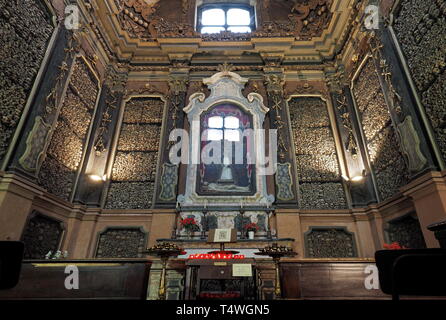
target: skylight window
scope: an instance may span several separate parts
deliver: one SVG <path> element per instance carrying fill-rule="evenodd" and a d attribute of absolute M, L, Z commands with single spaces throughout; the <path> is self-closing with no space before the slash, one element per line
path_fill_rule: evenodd
<path fill-rule="evenodd" d="M 215 4 L 211 5 L 204 5 L 199 8 L 199 16 L 197 28 L 201 33 L 218 33 L 222 31 L 228 31 L 236 33 L 249 33 L 255 28 L 254 19 L 254 12 L 253 7 L 241 5 Z"/>

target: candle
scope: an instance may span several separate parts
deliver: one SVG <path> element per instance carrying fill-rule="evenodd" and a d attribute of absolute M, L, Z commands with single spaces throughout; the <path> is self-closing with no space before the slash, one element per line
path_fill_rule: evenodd
<path fill-rule="evenodd" d="M 243 202 L 241 200 L 240 204 L 241 210 L 243 207 Z"/>
<path fill-rule="evenodd" d="M 176 205 L 177 210 L 179 207 L 179 202 L 177 200 Z"/>

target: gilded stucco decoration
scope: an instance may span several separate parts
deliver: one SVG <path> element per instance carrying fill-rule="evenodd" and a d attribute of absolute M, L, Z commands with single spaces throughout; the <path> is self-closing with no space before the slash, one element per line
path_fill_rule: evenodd
<path fill-rule="evenodd" d="M 115 2 L 120 11 L 117 15 L 123 29 L 129 33 L 132 37 L 149 40 L 151 39 L 169 37 L 195 37 L 197 34 L 192 25 L 187 23 L 176 21 L 167 20 L 157 14 L 160 4 L 160 0 L 151 0 L 147 1 L 141 0 L 123 0 Z M 182 3 L 182 8 L 183 14 L 187 9 L 187 3 Z"/>
<path fill-rule="evenodd" d="M 394 85 L 392 66 L 387 61 L 383 55 L 382 52 L 383 45 L 378 38 L 373 35 L 370 40 L 370 44 L 372 49 L 372 54 L 375 61 L 379 61 L 379 65 L 378 69 L 385 85 L 385 93 L 387 97 L 386 101 L 389 105 L 389 109 L 393 111 L 397 125 L 397 132 L 402 152 L 405 156 L 408 169 L 412 172 L 417 172 L 423 169 L 427 163 L 427 159 L 426 158 L 421 150 L 421 142 L 417 132 L 413 124 L 412 115 L 405 116 L 402 107 L 404 102 Z"/>
<path fill-rule="evenodd" d="M 266 19 L 260 22 L 256 30 L 250 33 L 234 33 L 225 31 L 215 34 L 201 34 L 195 31 L 192 22 L 181 18 L 186 16 L 189 10 L 188 1 L 182 0 L 180 4 L 181 10 L 177 20 L 162 15 L 159 10 L 161 6 L 176 5 L 172 2 L 164 3 L 154 0 L 149 1 L 139 0 L 114 0 L 119 10 L 117 16 L 123 30 L 127 31 L 132 37 L 147 40 L 153 40 L 157 38 L 179 38 L 190 37 L 195 38 L 200 37 L 205 41 L 247 41 L 255 37 L 293 37 L 299 40 L 308 40 L 314 37 L 320 37 L 329 24 L 333 15 L 330 11 L 332 0 L 285 1 L 273 1 L 268 5 L 269 9 L 264 6 L 259 7 Z M 272 14 L 277 11 L 279 15 Z"/>
<path fill-rule="evenodd" d="M 108 135 L 112 121 L 112 116 L 123 93 L 126 85 L 128 74 L 118 74 L 114 69 L 112 65 L 107 68 L 107 78 L 105 84 L 108 89 L 105 99 L 105 107 L 102 113 L 99 127 L 97 131 L 93 147 L 95 151 L 98 156 L 107 151 L 106 146 L 108 142 Z"/>
<path fill-rule="evenodd" d="M 69 64 L 74 58 L 79 49 L 79 38 L 77 33 L 66 33 L 66 39 L 67 43 L 64 49 L 64 59 L 57 68 L 57 73 L 54 80 L 54 85 L 44 99 L 42 109 L 42 113 L 34 119 L 34 123 L 33 128 L 26 138 L 26 149 L 19 159 L 19 162 L 22 168 L 31 173 L 37 175 L 40 168 L 45 157 L 45 149 L 48 143 L 52 126 L 55 119 L 58 108 L 64 96 L 64 88 L 69 72 Z"/>
<path fill-rule="evenodd" d="M 78 56 L 75 61 L 72 72 L 59 114 L 53 130 L 45 158 L 39 171 L 38 177 L 40 184 L 50 192 L 60 197 L 65 200 L 69 200 L 72 193 L 76 175 L 78 169 L 81 164 L 90 127 L 95 111 L 96 103 L 99 93 L 99 80 L 84 57 Z"/>
<path fill-rule="evenodd" d="M 357 158 L 359 150 L 357 141 L 354 134 L 354 129 L 352 123 L 351 115 L 348 109 L 347 97 L 343 94 L 338 95 L 336 100 L 337 104 L 337 108 L 341 117 L 342 126 L 346 130 L 347 134 L 347 140 L 344 147 L 349 152 L 353 159 Z"/>
<path fill-rule="evenodd" d="M 295 0 L 293 1 L 269 1 L 268 6 L 268 13 L 269 19 L 266 21 L 262 21 L 257 31 L 253 32 L 254 37 L 294 36 L 299 40 L 308 40 L 312 38 L 321 36 L 323 30 L 327 28 L 331 20 L 332 16 L 330 9 L 332 2 L 331 0 L 317 0 L 299 1 Z M 275 12 L 280 12 L 285 9 L 288 10 L 287 19 L 284 19 L 283 15 L 275 14 Z"/>
<path fill-rule="evenodd" d="M 396 131 L 393 126 L 389 108 L 386 103 L 374 60 L 368 57 L 354 82 L 352 91 L 358 108 L 361 124 L 364 134 L 371 164 L 375 174 L 377 182 L 377 187 L 382 200 L 388 199 L 397 193 L 400 187 L 407 183 L 409 176 L 409 172 L 402 154 L 400 151 L 400 142 Z"/>

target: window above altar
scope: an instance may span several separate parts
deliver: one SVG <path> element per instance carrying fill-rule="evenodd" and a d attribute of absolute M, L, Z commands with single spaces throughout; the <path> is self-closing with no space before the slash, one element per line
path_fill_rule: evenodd
<path fill-rule="evenodd" d="M 238 4 L 230 3 L 232 4 L 220 3 L 213 3 L 209 4 L 203 4 L 198 9 L 197 30 L 202 33 L 218 33 L 223 31 L 227 31 L 237 33 L 249 33 L 255 29 L 255 24 L 254 7 L 248 4 Z"/>
<path fill-rule="evenodd" d="M 208 119 L 208 126 L 207 137 L 208 141 L 218 141 L 223 140 L 232 141 L 237 142 L 235 141 L 240 141 L 240 122 L 239 118 L 232 116 L 225 116 L 227 117 L 219 116 L 213 116 Z"/>

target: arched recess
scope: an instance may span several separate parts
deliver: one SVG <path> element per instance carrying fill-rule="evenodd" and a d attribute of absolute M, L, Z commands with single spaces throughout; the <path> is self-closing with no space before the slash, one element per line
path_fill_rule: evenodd
<path fill-rule="evenodd" d="M 143 227 L 133 227 L 119 226 L 117 227 L 108 227 L 98 234 L 97 243 L 95 253 L 95 258 L 139 258 L 143 256 L 143 250 L 145 250 L 148 234 Z"/>
<path fill-rule="evenodd" d="M 207 98 L 201 91 L 191 95 L 189 104 L 184 109 L 187 115 L 190 124 L 188 150 L 188 162 L 186 192 L 182 199 L 185 205 L 197 205 L 201 206 L 208 202 L 214 205 L 231 205 L 231 203 L 243 201 L 249 205 L 264 206 L 272 201 L 268 198 L 266 186 L 266 176 L 267 170 L 263 170 L 262 164 L 265 158 L 265 150 L 263 125 L 266 113 L 269 109 L 263 105 L 263 97 L 256 93 L 250 93 L 247 98 L 241 92 L 248 80 L 235 73 L 228 71 L 222 71 L 203 81 L 210 89 L 212 94 Z M 205 196 L 201 195 L 197 192 L 198 170 L 200 164 L 203 160 L 201 152 L 202 150 L 200 142 L 205 137 L 201 137 L 201 116 L 213 108 L 223 105 L 231 106 L 235 111 L 238 107 L 246 116 L 245 123 L 251 116 L 252 122 L 250 136 L 253 146 L 253 154 L 249 158 L 255 165 L 255 183 L 251 193 L 246 194 L 228 191 L 223 194 L 219 193 L 210 194 Z"/>
<path fill-rule="evenodd" d="M 107 181 L 102 201 L 102 206 L 107 209 L 150 209 L 153 205 L 158 184 L 159 157 L 161 149 L 161 134 L 165 121 L 167 104 L 165 98 L 160 95 L 141 95 L 130 95 L 122 103 L 121 112 L 118 122 L 119 126 L 114 139 L 111 155 L 106 173 Z"/>
<path fill-rule="evenodd" d="M 37 211 L 33 211 L 28 218 L 28 222 L 22 235 L 22 240 L 25 245 L 24 259 L 44 259 L 50 250 L 53 254 L 60 249 L 63 236 L 65 231 L 65 227 L 63 222 L 43 214 Z"/>
<path fill-rule="evenodd" d="M 386 103 L 375 65 L 371 55 L 367 55 L 361 63 L 351 81 L 351 91 L 362 138 L 365 144 L 366 156 L 369 166 L 372 170 L 372 177 L 380 201 L 386 200 L 397 194 L 400 188 L 408 182 L 409 178 L 409 173 L 400 148 L 399 142 L 393 121 Z"/>
<path fill-rule="evenodd" d="M 345 164 L 334 120 L 329 111 L 330 105 L 326 99 L 319 95 L 296 95 L 290 97 L 287 103 L 288 107 L 291 133 L 295 158 L 295 165 L 297 174 L 299 207 L 303 209 L 347 209 L 350 202 L 342 176 L 346 174 Z"/>
<path fill-rule="evenodd" d="M 12 157 L 15 147 L 19 142 L 21 132 L 24 127 L 34 99 L 42 80 L 60 29 L 60 24 L 57 23 L 57 16 L 49 0 L 32 0 L 27 2 L 24 8 L 22 2 L 15 2 L 5 1 L 1 6 L 5 12 L 0 19 L 2 23 L 2 42 L 0 48 L 0 69 L 3 75 L 0 79 L 0 103 L 1 107 L 0 112 L 0 170 L 6 170 Z M 33 28 L 23 24 L 28 21 L 33 21 Z M 13 56 L 8 50 L 14 50 Z M 7 6 L 7 10 L 2 7 Z"/>

